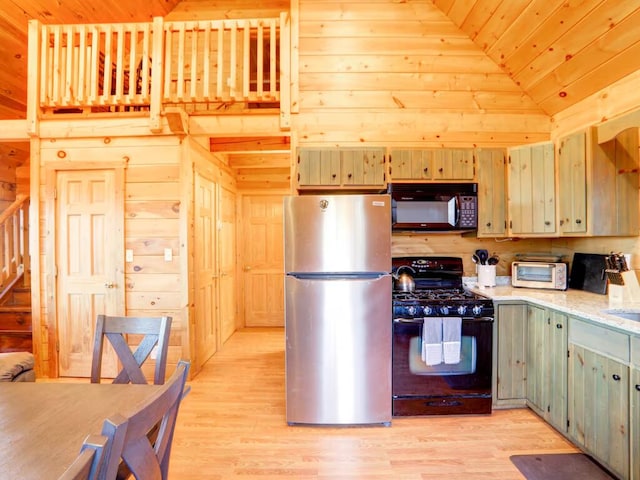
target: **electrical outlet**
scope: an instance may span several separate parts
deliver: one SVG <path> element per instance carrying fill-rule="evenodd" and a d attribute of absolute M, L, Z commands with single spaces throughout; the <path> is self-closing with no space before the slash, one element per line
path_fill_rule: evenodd
<path fill-rule="evenodd" d="M 165 248 L 164 251 L 164 260 L 168 262 L 171 261 L 172 261 L 172 249 L 170 248 Z"/>
<path fill-rule="evenodd" d="M 125 260 L 128 264 L 129 263 L 133 262 L 133 250 L 131 249 L 126 249 L 125 252 Z"/>

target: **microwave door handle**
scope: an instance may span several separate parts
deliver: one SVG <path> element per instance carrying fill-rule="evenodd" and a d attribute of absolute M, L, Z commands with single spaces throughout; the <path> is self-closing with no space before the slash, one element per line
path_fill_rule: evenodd
<path fill-rule="evenodd" d="M 458 197 L 454 195 L 449 202 L 448 209 L 448 220 L 450 225 L 454 227 L 458 225 L 459 218 L 459 210 Z"/>

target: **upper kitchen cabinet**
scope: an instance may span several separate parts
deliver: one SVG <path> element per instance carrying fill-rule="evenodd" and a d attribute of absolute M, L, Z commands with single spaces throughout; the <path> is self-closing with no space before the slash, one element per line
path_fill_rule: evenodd
<path fill-rule="evenodd" d="M 454 149 L 444 148 L 442 149 L 404 149 L 391 151 L 390 160 L 390 170 L 393 181 L 409 180 L 414 181 L 447 181 L 451 180 L 460 181 L 473 181 L 475 173 L 473 149 Z"/>
<path fill-rule="evenodd" d="M 555 165 L 554 146 L 552 142 L 545 142 L 536 144 L 509 148 L 508 189 L 509 194 L 508 205 L 509 228 L 508 233 L 512 236 L 546 236 L 555 235 L 556 231 Z"/>
<path fill-rule="evenodd" d="M 298 188 L 302 190 L 307 189 L 368 189 L 373 188 L 377 190 L 385 188 L 386 183 L 385 172 L 386 168 L 384 148 L 348 148 L 326 149 L 302 148 L 298 150 Z"/>
<path fill-rule="evenodd" d="M 638 200 L 639 182 L 639 143 L 638 136 L 640 130 L 636 127 L 626 129 L 618 134 L 615 138 L 600 144 L 596 143 L 596 135 L 592 131 L 591 140 L 591 163 L 593 170 L 587 189 L 590 193 L 589 197 L 592 209 L 590 231 L 593 236 L 636 236 L 640 233 L 639 222 L 639 204 Z"/>
<path fill-rule="evenodd" d="M 586 153 L 587 135 L 583 130 L 561 139 L 558 144 L 558 169 L 559 187 L 558 192 L 559 214 L 559 230 L 561 235 L 584 235 L 587 231 L 587 157 Z"/>
<path fill-rule="evenodd" d="M 632 128 L 625 130 L 612 139 L 601 144 L 597 143 L 596 127 L 577 132 L 559 140 L 558 145 L 558 176 L 559 180 L 558 197 L 560 217 L 559 228 L 561 235 L 570 236 L 635 236 L 639 234 L 638 214 L 638 190 L 639 186 L 638 165 L 638 128 Z"/>
<path fill-rule="evenodd" d="M 502 149 L 477 149 L 476 153 L 478 164 L 477 178 L 478 182 L 478 224 L 477 237 L 504 237 L 506 233 L 507 220 L 506 201 L 506 151 Z"/>

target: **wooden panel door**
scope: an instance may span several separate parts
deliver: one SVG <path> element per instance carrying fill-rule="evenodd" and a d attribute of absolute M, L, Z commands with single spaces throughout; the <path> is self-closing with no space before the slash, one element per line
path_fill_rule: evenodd
<path fill-rule="evenodd" d="M 568 343 L 568 323 L 566 314 L 554 311 L 548 311 L 547 325 L 548 329 L 548 338 L 547 342 L 549 346 L 547 359 L 548 363 L 546 387 L 547 407 L 547 420 L 557 429 L 563 433 L 567 431 L 567 412 L 568 404 L 567 395 L 568 383 L 567 379 L 568 365 L 567 355 Z"/>
<path fill-rule="evenodd" d="M 311 186 L 339 186 L 341 181 L 340 174 L 340 152 L 336 149 L 300 149 L 298 155 L 298 183 L 300 187 Z"/>
<path fill-rule="evenodd" d="M 194 308 L 195 324 L 195 371 L 199 371 L 202 366 L 217 350 L 219 325 L 218 318 L 219 313 L 218 290 L 217 225 L 218 216 L 217 185 L 212 181 L 196 172 L 195 177 L 195 201 L 194 210 L 195 218 L 194 233 L 195 237 L 194 258 L 195 300 Z"/>
<path fill-rule="evenodd" d="M 496 320 L 497 330 L 496 341 L 496 373 L 495 377 L 498 404 L 502 400 L 508 400 L 524 400 L 526 396 L 526 360 L 527 304 L 515 304 L 513 305 L 499 305 Z"/>
<path fill-rule="evenodd" d="M 236 271 L 237 260 L 236 255 L 236 197 L 234 192 L 221 187 L 220 192 L 220 219 L 221 223 L 220 238 L 220 304 L 221 340 L 222 344 L 235 332 L 237 319 L 236 282 L 237 278 Z"/>
<path fill-rule="evenodd" d="M 561 234 L 582 234 L 587 232 L 586 177 L 586 131 L 581 131 L 561 139 L 558 150 L 559 200 L 559 228 Z"/>
<path fill-rule="evenodd" d="M 99 314 L 122 314 L 124 303 L 124 281 L 123 266 L 120 261 L 124 247 L 124 235 L 117 217 L 123 215 L 121 178 L 114 170 L 85 170 L 81 171 L 58 171 L 56 177 L 55 212 L 57 288 L 56 314 L 59 351 L 58 356 L 58 372 L 59 376 L 89 377 L 96 317 Z M 112 349 L 107 349 L 101 373 L 106 377 L 114 376 L 117 372 L 117 359 Z"/>
<path fill-rule="evenodd" d="M 506 184 L 505 153 L 504 149 L 479 149 L 477 153 L 478 157 L 478 229 L 477 233 L 478 237 L 503 237 L 506 232 Z"/>
<path fill-rule="evenodd" d="M 283 232 L 283 197 L 279 195 L 248 195 L 243 197 L 242 211 L 243 241 L 243 251 L 244 323 L 247 327 L 264 326 L 284 326 L 284 289 Z"/>
<path fill-rule="evenodd" d="M 474 177 L 474 161 L 472 149 L 439 149 L 433 151 L 434 155 L 433 166 L 433 176 L 434 180 L 472 180 Z"/>
<path fill-rule="evenodd" d="M 630 433 L 631 439 L 631 448 L 632 474 L 631 478 L 635 480 L 640 480 L 640 368 L 632 367 L 631 372 L 631 429 Z"/>
<path fill-rule="evenodd" d="M 428 150 L 395 150 L 390 153 L 391 180 L 427 180 L 431 178 L 432 172 L 431 164 L 432 160 L 432 152 Z"/>
<path fill-rule="evenodd" d="M 547 363 L 546 358 L 548 346 L 546 339 L 547 325 L 545 309 L 532 305 L 528 305 L 527 334 L 526 377 L 527 402 L 535 408 L 538 413 L 543 415 L 546 410 L 545 386 L 547 377 Z"/>
<path fill-rule="evenodd" d="M 569 388 L 571 399 L 569 404 L 570 434 L 575 441 L 621 478 L 629 478 L 629 367 L 621 363 L 578 345 L 570 344 L 570 384 Z"/>

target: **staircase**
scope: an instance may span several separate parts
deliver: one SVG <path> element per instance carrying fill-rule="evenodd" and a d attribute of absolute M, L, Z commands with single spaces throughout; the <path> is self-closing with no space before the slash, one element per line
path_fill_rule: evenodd
<path fill-rule="evenodd" d="M 0 352 L 7 352 L 24 351 L 33 352 L 30 279 L 29 274 L 30 270 L 28 244 L 28 218 L 29 196 L 18 196 L 15 202 L 0 215 Z"/>
<path fill-rule="evenodd" d="M 2 299 L 0 305 L 0 352 L 9 352 L 24 351 L 33 352 L 32 340 L 31 301 L 31 292 L 29 287 L 22 286 L 17 282 L 12 289 L 7 292 Z"/>

